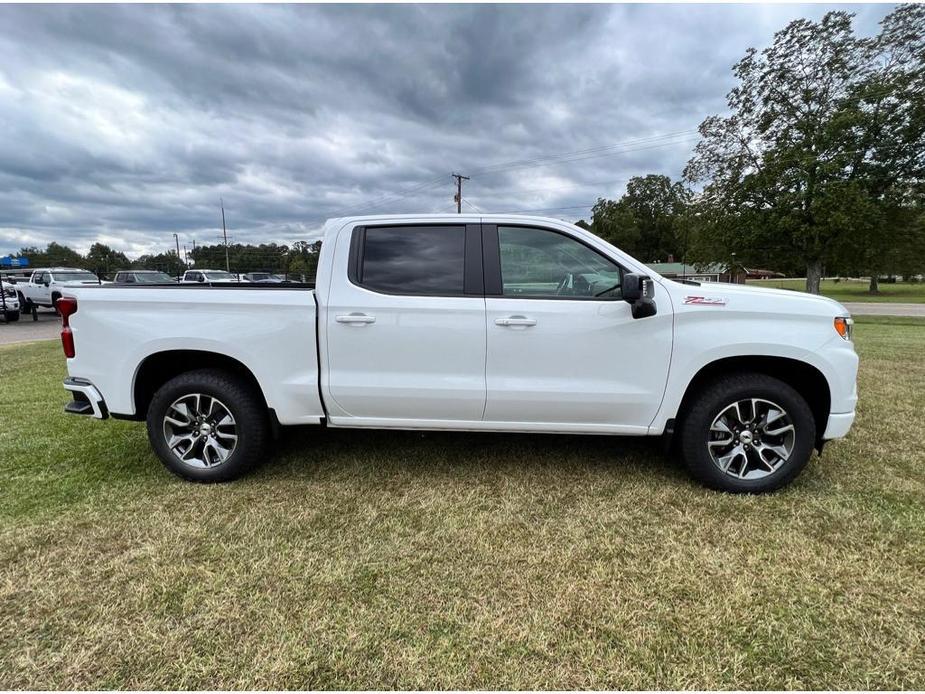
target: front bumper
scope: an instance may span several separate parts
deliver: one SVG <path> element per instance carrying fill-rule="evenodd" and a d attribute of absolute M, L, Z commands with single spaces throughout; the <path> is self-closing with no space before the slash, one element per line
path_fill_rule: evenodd
<path fill-rule="evenodd" d="M 110 416 L 104 400 L 102 396 L 93 384 L 88 380 L 69 376 L 64 382 L 64 388 L 72 393 L 73 399 L 64 408 L 66 413 L 93 417 L 99 419 L 105 419 Z"/>
<path fill-rule="evenodd" d="M 825 431 L 822 438 L 826 440 L 841 438 L 847 435 L 855 419 L 855 411 L 845 413 L 835 413 L 829 414 L 828 421 Z"/>

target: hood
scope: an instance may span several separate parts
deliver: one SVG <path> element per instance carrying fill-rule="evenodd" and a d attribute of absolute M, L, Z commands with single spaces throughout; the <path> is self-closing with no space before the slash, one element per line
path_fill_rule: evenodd
<path fill-rule="evenodd" d="M 680 306 L 695 306 L 701 309 L 708 306 L 730 310 L 765 310 L 771 312 L 796 312 L 832 316 L 850 316 L 849 311 L 840 303 L 830 298 L 792 290 L 713 282 L 702 282 L 699 286 L 683 284 L 666 279 L 663 283 Z"/>

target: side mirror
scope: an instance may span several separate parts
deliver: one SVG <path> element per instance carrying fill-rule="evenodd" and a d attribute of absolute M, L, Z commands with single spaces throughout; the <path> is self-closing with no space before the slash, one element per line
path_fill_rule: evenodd
<path fill-rule="evenodd" d="M 630 273 L 623 276 L 622 296 L 624 300 L 631 304 L 633 318 L 638 319 L 652 316 L 657 313 L 657 307 L 654 300 L 654 283 L 649 276 Z"/>
<path fill-rule="evenodd" d="M 200 275 L 197 279 L 197 282 L 204 283 L 205 281 L 205 280 L 204 276 Z"/>

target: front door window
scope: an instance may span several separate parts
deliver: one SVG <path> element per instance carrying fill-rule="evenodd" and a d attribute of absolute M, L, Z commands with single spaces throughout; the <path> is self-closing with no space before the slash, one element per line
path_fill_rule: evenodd
<path fill-rule="evenodd" d="M 559 298 L 612 299 L 620 297 L 621 271 L 619 266 L 577 240 L 553 231 L 533 228 L 498 226 L 502 282 L 502 292 L 504 296 L 527 298 Z"/>

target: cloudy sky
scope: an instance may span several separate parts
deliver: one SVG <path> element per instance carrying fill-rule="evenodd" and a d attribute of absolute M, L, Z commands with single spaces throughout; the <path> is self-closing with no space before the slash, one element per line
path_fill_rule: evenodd
<path fill-rule="evenodd" d="M 98 239 L 132 255 L 172 247 L 174 231 L 184 243 L 214 243 L 221 231 L 219 200 L 223 196 L 230 232 L 239 243 L 314 239 L 325 217 L 363 213 L 454 211 L 452 171 L 472 176 L 464 191 L 465 211 L 528 211 L 571 219 L 585 217 L 598 196 L 619 197 L 629 176 L 651 173 L 679 176 L 704 116 L 722 112 L 733 81 L 730 68 L 749 46 L 762 47 L 792 18 L 818 18 L 833 6 L 765 5 L 457 6 L 1 6 L 0 19 L 0 254 L 55 240 L 84 251 Z M 873 34 L 890 5 L 853 5 L 858 31 Z"/>

